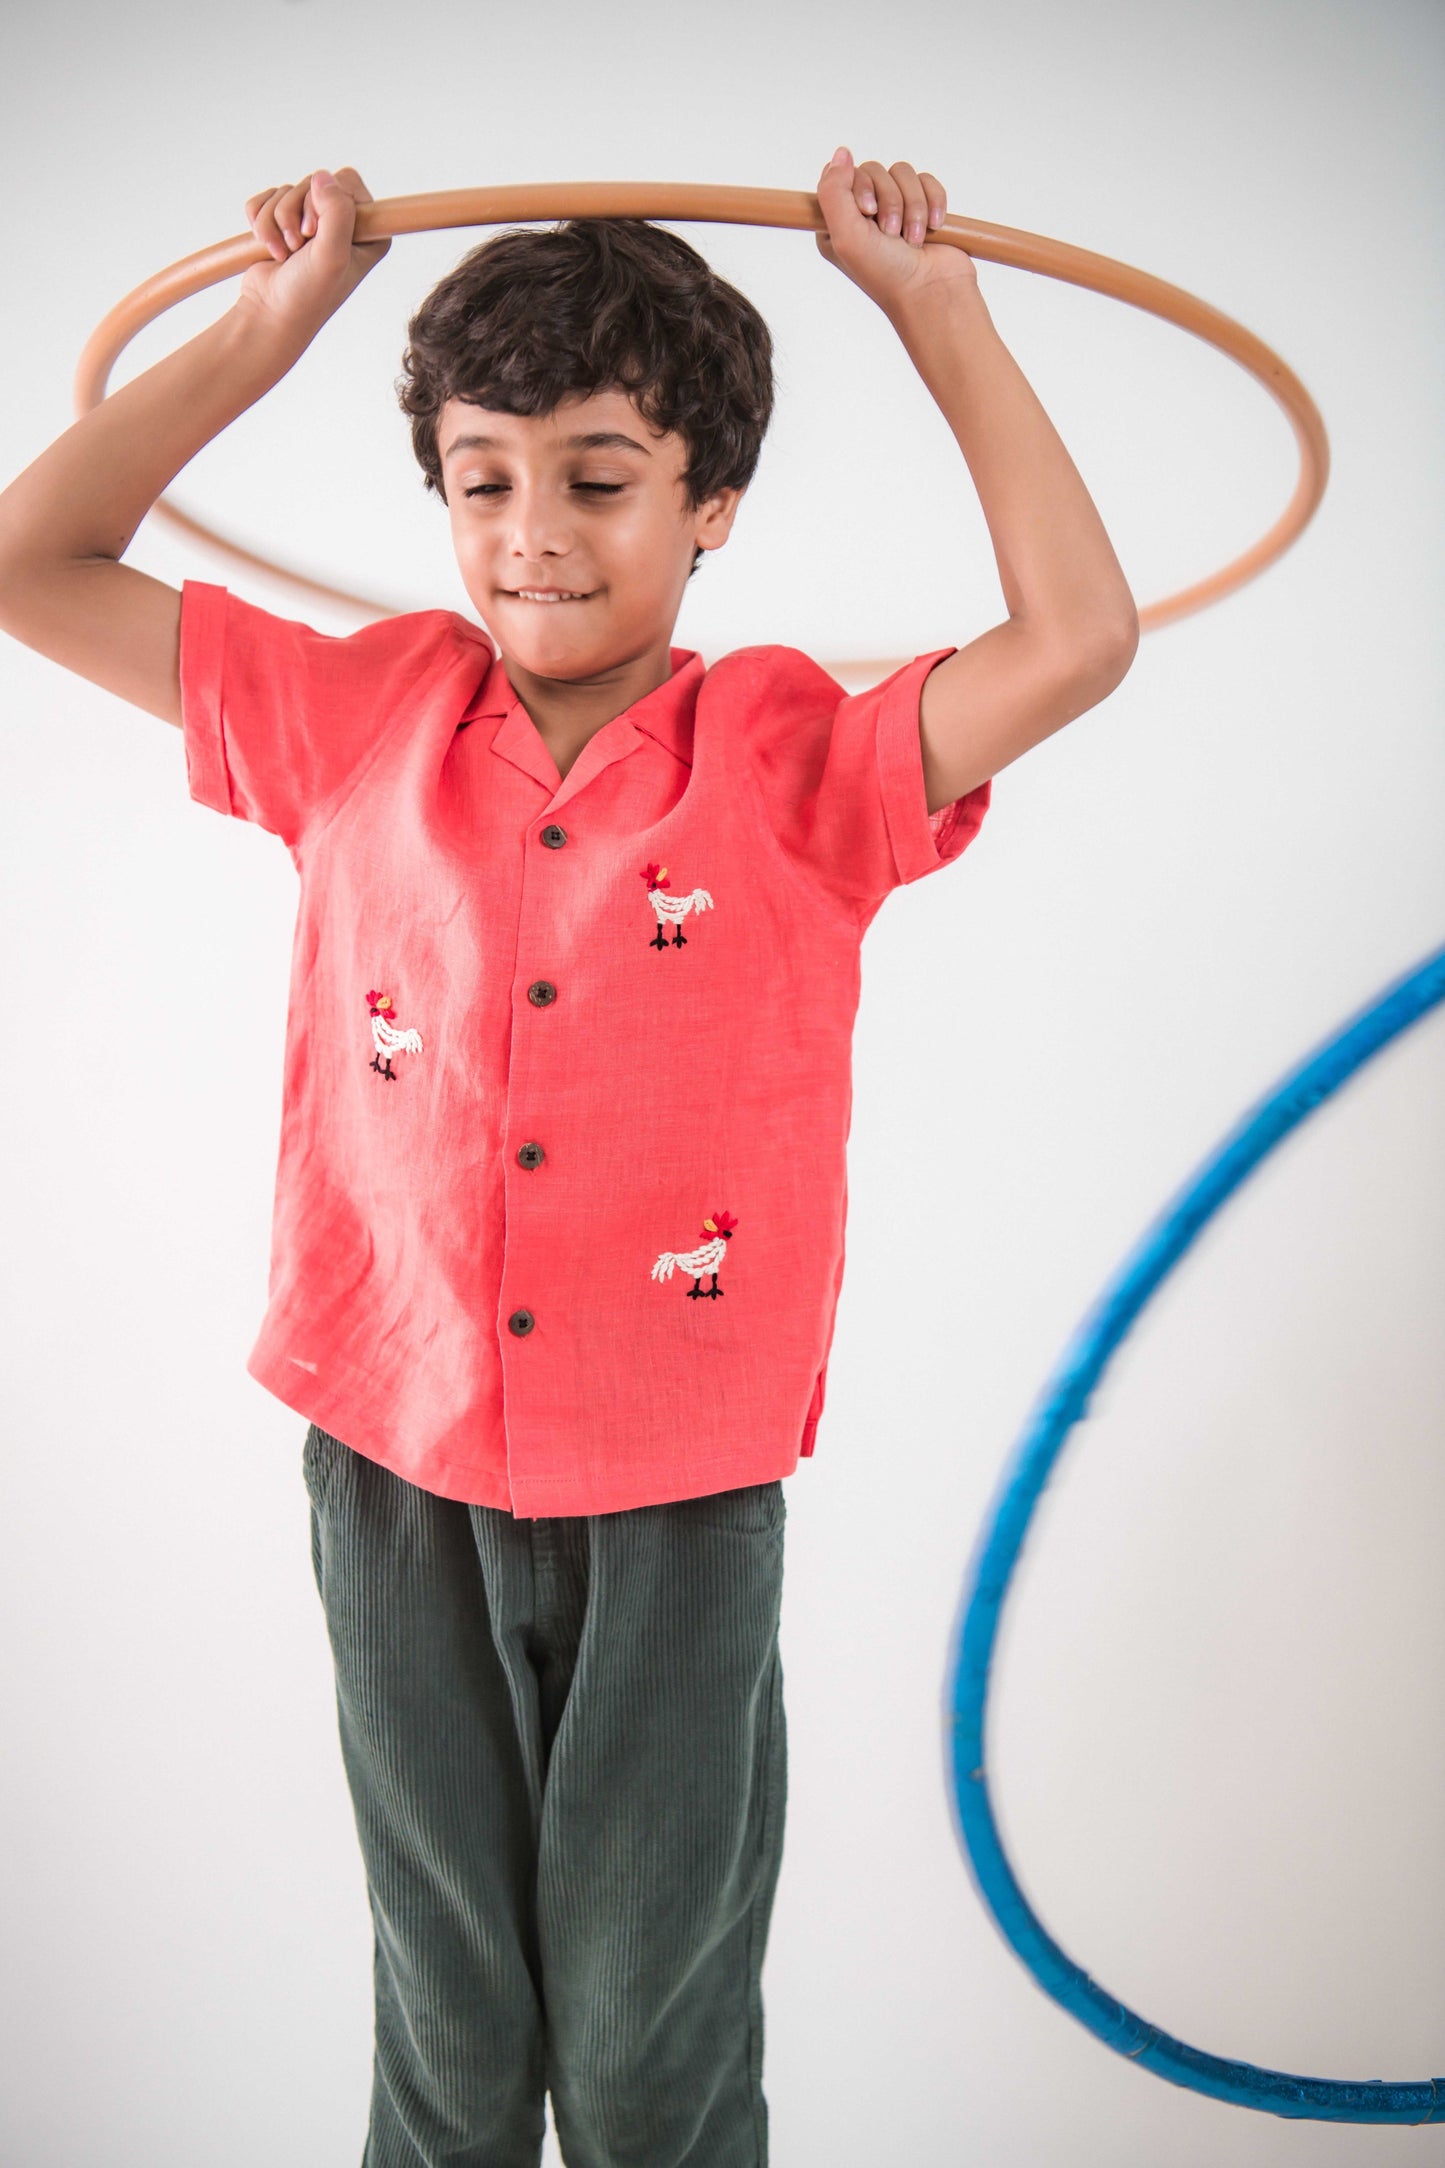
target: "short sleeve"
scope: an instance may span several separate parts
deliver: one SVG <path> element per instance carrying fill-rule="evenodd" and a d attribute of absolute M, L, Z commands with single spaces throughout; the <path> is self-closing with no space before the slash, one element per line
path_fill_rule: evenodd
<path fill-rule="evenodd" d="M 918 657 L 875 686 L 851 696 L 820 666 L 797 650 L 774 648 L 742 650 L 731 660 L 752 662 L 755 680 L 742 691 L 744 732 L 771 824 L 787 858 L 865 925 L 892 888 L 915 881 L 955 860 L 976 836 L 991 799 L 990 780 L 930 814 L 923 773 L 920 722 L 921 688 L 931 668 L 957 651 L 950 646 Z"/>
<path fill-rule="evenodd" d="M 404 614 L 374 622 L 347 636 L 325 634 L 300 621 L 279 617 L 216 584 L 186 579 L 182 586 L 179 662 L 183 730 L 189 794 L 216 811 L 258 824 L 293 847 L 360 773 L 447 636 L 451 614 L 440 610 Z"/>

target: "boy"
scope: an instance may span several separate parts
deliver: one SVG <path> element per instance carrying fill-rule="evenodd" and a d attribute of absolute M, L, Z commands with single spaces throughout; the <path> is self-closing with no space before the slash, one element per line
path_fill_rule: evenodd
<path fill-rule="evenodd" d="M 934 177 L 837 152 L 820 177 L 821 253 L 884 309 L 956 434 L 986 514 L 1010 616 L 965 648 L 933 651 L 853 697 L 796 649 L 741 648 L 711 668 L 669 641 L 687 578 L 728 536 L 772 413 L 771 341 L 757 312 L 676 235 L 634 220 L 499 235 L 468 255 L 412 318 L 401 397 L 427 484 L 444 499 L 465 588 L 493 636 L 449 610 L 406 613 L 339 640 L 193 580 L 179 593 L 119 562 L 142 516 L 195 452 L 275 383 L 390 244 L 351 242 L 364 187 L 351 168 L 253 197 L 247 215 L 266 249 L 227 316 L 79 421 L 0 495 L 0 627 L 182 730 L 191 795 L 280 836 L 301 874 L 268 1311 L 247 1368 L 310 1423 L 303 1452 L 315 1570 L 336 1665 L 339 1726 L 375 1923 L 376 2059 L 365 2168 L 533 2168 L 549 2090 L 568 2168 L 758 2168 L 767 2158 L 759 1978 L 783 1839 L 785 1735 L 777 1641 L 786 1477 L 814 1446 L 842 1266 L 851 1037 L 861 936 L 888 891 L 954 859 L 978 831 L 996 772 L 1116 686 L 1138 644 L 1133 600 L 1082 480 L 988 318 L 966 253 L 922 244 L 945 204 Z"/>

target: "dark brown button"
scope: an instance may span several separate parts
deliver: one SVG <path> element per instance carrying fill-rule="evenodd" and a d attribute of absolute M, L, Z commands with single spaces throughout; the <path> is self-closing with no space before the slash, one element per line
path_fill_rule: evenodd
<path fill-rule="evenodd" d="M 522 1308 L 513 1312 L 508 1320 L 509 1328 L 514 1335 L 524 1336 L 532 1331 L 536 1319 L 529 1310 Z"/>
<path fill-rule="evenodd" d="M 519 1163 L 525 1168 L 532 1169 L 541 1164 L 545 1157 L 544 1148 L 537 1142 L 526 1142 L 519 1149 L 516 1156 Z"/>
<path fill-rule="evenodd" d="M 540 831 L 541 842 L 549 848 L 554 849 L 562 847 L 568 841 L 566 829 L 552 822 Z"/>
<path fill-rule="evenodd" d="M 550 1005 L 556 999 L 557 990 L 553 982 L 541 979 L 532 983 L 528 988 L 528 998 L 534 1005 L 541 1006 Z"/>

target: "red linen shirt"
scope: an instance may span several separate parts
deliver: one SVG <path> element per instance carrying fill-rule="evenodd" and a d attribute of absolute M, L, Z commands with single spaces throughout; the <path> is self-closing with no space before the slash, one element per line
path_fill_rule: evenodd
<path fill-rule="evenodd" d="M 863 932 L 888 892 L 957 858 L 981 826 L 991 785 L 928 814 L 919 741 L 920 687 L 943 647 L 854 696 L 800 650 L 744 647 L 713 663 L 674 647 L 671 678 L 600 728 L 563 778 L 481 628 L 445 608 L 404 614 L 340 638 L 267 612 L 217 584 L 183 582 L 179 670 L 190 795 L 279 836 L 299 870 L 267 1308 L 246 1369 L 276 1397 L 349 1446 L 431 1492 L 532 1517 L 613 1511 L 785 1477 L 815 1445 L 843 1268 L 852 1044 Z"/>

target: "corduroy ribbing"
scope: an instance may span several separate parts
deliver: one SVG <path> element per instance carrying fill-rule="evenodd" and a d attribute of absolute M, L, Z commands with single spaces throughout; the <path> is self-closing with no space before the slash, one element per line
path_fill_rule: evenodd
<path fill-rule="evenodd" d="M 529 1520 L 423 1491 L 312 1424 L 303 1449 L 314 1566 L 335 1662 L 339 1729 L 374 1921 L 375 2052 L 370 2124 L 362 2168 L 538 2168 L 548 2090 L 566 2168 L 767 2168 L 761 1970 L 780 1863 L 786 1800 L 786 1738 L 778 1632 L 786 1513 L 780 1481 L 608 1514 Z"/>

